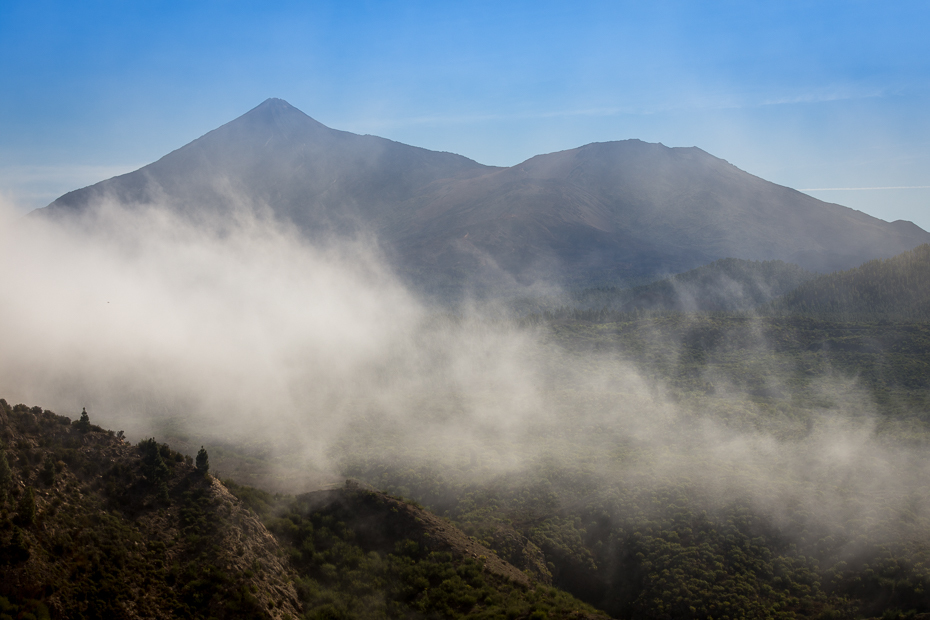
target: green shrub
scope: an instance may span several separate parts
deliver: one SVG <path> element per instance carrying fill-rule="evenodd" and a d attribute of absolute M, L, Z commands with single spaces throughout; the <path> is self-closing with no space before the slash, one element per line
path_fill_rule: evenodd
<path fill-rule="evenodd" d="M 36 507 L 34 491 L 30 485 L 22 495 L 17 506 L 17 511 L 15 520 L 18 526 L 28 528 L 35 524 L 36 516 Z"/>

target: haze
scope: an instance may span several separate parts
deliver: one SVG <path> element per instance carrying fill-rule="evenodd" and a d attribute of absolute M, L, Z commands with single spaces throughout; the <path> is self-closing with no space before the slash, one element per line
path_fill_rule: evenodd
<path fill-rule="evenodd" d="M 235 218 L 193 225 L 157 209 L 127 210 L 110 203 L 69 225 L 19 217 L 7 206 L 1 229 L 0 391 L 9 401 L 33 403 L 76 418 L 85 405 L 97 424 L 128 430 L 133 441 L 167 432 L 213 446 L 237 445 L 260 452 L 283 469 L 284 489 L 297 490 L 339 477 L 358 458 L 436 468 L 451 480 L 488 482 L 549 463 L 617 484 L 687 482 L 698 505 L 713 507 L 735 499 L 748 500 L 778 523 L 788 506 L 809 516 L 804 529 L 840 528 L 872 537 L 918 536 L 926 517 L 928 462 L 921 449 L 901 447 L 877 434 L 867 395 L 847 378 L 828 379 L 816 389 L 828 405 L 796 421 L 759 411 L 755 428 L 734 427 L 715 413 L 674 404 L 662 382 L 645 377 L 619 354 L 571 353 L 493 307 L 466 306 L 453 312 L 424 305 L 382 267 L 375 239 L 335 237 L 315 245 L 242 206 Z M 902 531 L 888 531 L 876 525 L 906 509 L 920 516 Z M 725 406 L 753 412 L 758 406 L 733 391 Z M 728 377 L 708 376 L 725 394 Z"/>

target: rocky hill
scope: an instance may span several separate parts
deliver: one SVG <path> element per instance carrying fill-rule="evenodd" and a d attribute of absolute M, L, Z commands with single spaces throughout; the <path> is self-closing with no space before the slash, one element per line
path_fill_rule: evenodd
<path fill-rule="evenodd" d="M 349 482 L 344 489 L 315 492 L 291 498 L 229 483 L 234 493 L 208 473 L 208 456 L 197 462 L 150 438 L 132 446 L 121 434 L 99 428 L 85 416 L 75 421 L 40 408 L 0 402 L 0 534 L 0 612 L 10 617 L 113 618 L 244 618 L 464 616 L 512 611 L 511 617 L 524 618 L 544 608 L 555 618 L 598 618 L 596 611 L 549 585 L 545 559 L 537 548 L 511 531 L 518 568 L 448 522 L 416 505 Z"/>
<path fill-rule="evenodd" d="M 281 546 L 262 524 L 212 476 L 202 474 L 188 458 L 150 440 L 134 446 L 112 432 L 34 407 L 11 407 L 0 399 L 0 436 L 7 447 L 4 455 L 10 471 L 0 525 L 0 593 L 10 604 L 27 607 L 41 603 L 53 617 L 122 618 L 216 617 L 263 618 L 297 617 L 300 608 Z"/>

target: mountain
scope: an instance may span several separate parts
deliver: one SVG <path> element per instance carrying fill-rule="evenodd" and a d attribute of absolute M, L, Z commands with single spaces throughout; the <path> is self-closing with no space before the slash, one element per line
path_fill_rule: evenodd
<path fill-rule="evenodd" d="M 826 275 L 808 281 L 774 302 L 772 307 L 778 312 L 786 313 L 830 316 L 836 318 L 863 318 L 913 321 L 917 320 L 924 321 L 930 318 L 930 244 L 926 244 L 888 259 L 875 259 L 855 268 Z"/>
<path fill-rule="evenodd" d="M 568 281 L 593 282 L 679 272 L 725 257 L 759 260 L 784 260 L 821 273 L 850 267 L 872 258 L 890 256 L 930 240 L 930 234 L 907 222 L 888 223 L 839 205 L 825 203 L 797 191 L 762 180 L 696 148 L 675 148 L 631 140 L 598 144 L 536 157 L 516 166 L 431 186 L 426 196 L 416 198 L 421 226 L 400 242 L 410 259 L 454 267 L 464 253 L 491 257 L 507 271 L 527 278 L 540 277 L 556 266 Z"/>
<path fill-rule="evenodd" d="M 237 208 L 270 208 L 278 217 L 295 222 L 306 231 L 342 229 L 361 223 L 377 230 L 385 227 L 383 222 L 396 217 L 396 206 L 433 181 L 484 172 L 491 169 L 459 155 L 435 152 L 368 135 L 363 136 L 327 128 L 280 99 L 269 99 L 243 116 L 140 169 L 67 194 L 54 201 L 46 210 L 56 213 L 82 209 L 107 199 L 130 205 L 162 204 L 195 217 L 205 210 L 222 213 Z"/>
<path fill-rule="evenodd" d="M 248 113 L 139 170 L 63 195 L 43 211 L 55 215 L 74 213 L 107 198 L 128 204 L 163 204 L 196 218 L 206 211 L 222 213 L 235 208 L 269 209 L 275 216 L 298 225 L 307 235 L 364 230 L 375 233 L 397 270 L 419 286 L 447 292 L 469 287 L 507 287 L 542 280 L 569 285 L 618 284 L 680 272 L 726 257 L 756 260 L 784 260 L 819 273 L 848 268 L 874 258 L 886 258 L 930 241 L 930 234 L 908 221 L 887 222 L 760 179 L 697 148 L 673 148 L 631 140 L 593 144 L 535 157 L 508 169 L 484 166 L 461 156 L 413 147 L 381 138 L 331 130 L 280 99 L 270 99 Z"/>

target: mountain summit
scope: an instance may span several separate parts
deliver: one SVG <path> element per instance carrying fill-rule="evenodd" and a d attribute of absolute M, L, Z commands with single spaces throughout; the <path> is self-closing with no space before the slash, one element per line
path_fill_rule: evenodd
<path fill-rule="evenodd" d="M 343 227 L 352 222 L 374 223 L 428 183 L 466 173 L 479 172 L 490 169 L 462 156 L 434 152 L 372 136 L 362 136 L 328 128 L 281 99 L 269 99 L 251 111 L 141 169 L 61 196 L 47 208 L 52 212 L 84 208 L 106 198 L 126 204 L 161 204 L 192 215 L 205 210 L 221 212 L 235 208 L 270 208 L 277 216 L 294 222 L 310 233 L 318 228 Z"/>
<path fill-rule="evenodd" d="M 375 233 L 400 272 L 418 284 L 445 288 L 479 284 L 507 285 L 543 279 L 563 283 L 615 283 L 693 268 L 724 257 L 788 261 L 820 273 L 856 266 L 869 259 L 889 257 L 930 241 L 930 234 L 907 221 L 889 223 L 842 206 L 821 201 L 794 190 L 765 181 L 695 147 L 673 148 L 632 140 L 591 144 L 565 151 L 537 156 L 510 168 L 487 167 L 462 156 L 413 147 L 382 138 L 332 130 L 280 99 L 268 99 L 253 110 L 141 169 L 61 196 L 43 211 L 53 216 L 78 211 L 106 199 L 130 205 L 160 204 L 190 215 L 244 208 L 270 210 L 277 218 L 294 223 L 310 236 L 363 229 Z"/>

